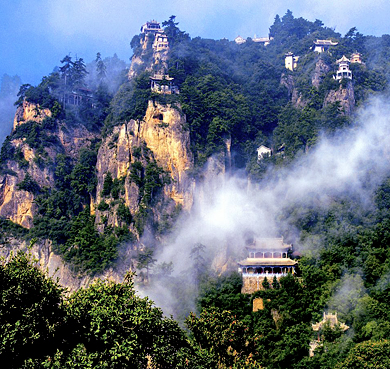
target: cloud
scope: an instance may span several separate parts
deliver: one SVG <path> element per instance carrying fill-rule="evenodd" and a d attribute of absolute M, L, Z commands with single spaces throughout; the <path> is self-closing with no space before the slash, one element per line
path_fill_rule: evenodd
<path fill-rule="evenodd" d="M 372 207 L 372 195 L 384 178 L 390 174 L 390 148 L 387 141 L 390 136 L 390 105 L 383 100 L 374 99 L 361 111 L 354 125 L 332 137 L 323 137 L 315 148 L 287 168 L 271 172 L 263 181 L 249 185 L 247 179 L 236 176 L 218 176 L 197 185 L 194 204 L 191 214 L 183 216 L 176 226 L 176 232 L 155 255 L 159 262 L 173 262 L 176 276 L 185 271 L 190 271 L 192 267 L 191 249 L 198 241 L 206 246 L 206 255 L 208 260 L 215 260 L 214 265 L 220 268 L 224 265 L 234 266 L 236 262 L 245 256 L 245 241 L 249 235 L 260 237 L 280 237 L 282 229 L 288 229 L 298 242 L 294 245 L 304 253 L 311 250 L 306 247 L 321 247 L 321 240 L 306 238 L 304 248 L 299 244 L 299 231 L 291 227 L 286 209 L 298 209 L 312 205 L 326 211 L 336 198 L 353 197 L 362 206 Z M 345 279 L 346 288 L 352 284 L 359 285 L 361 278 L 351 277 Z M 347 303 L 344 310 L 350 309 Z M 342 294 L 344 287 L 340 287 Z"/>

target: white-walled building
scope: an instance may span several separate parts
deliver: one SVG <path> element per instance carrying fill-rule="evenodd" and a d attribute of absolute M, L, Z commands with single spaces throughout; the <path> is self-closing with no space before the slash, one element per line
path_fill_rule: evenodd
<path fill-rule="evenodd" d="M 298 60 L 299 60 L 299 56 L 295 56 L 292 52 L 289 52 L 285 54 L 285 68 L 290 70 L 293 71 L 297 68 Z"/>
<path fill-rule="evenodd" d="M 350 60 L 343 55 L 343 57 L 335 62 L 339 65 L 339 67 L 335 77 L 336 80 L 341 80 L 345 78 L 350 79 L 352 79 L 352 72 L 349 68 Z"/>

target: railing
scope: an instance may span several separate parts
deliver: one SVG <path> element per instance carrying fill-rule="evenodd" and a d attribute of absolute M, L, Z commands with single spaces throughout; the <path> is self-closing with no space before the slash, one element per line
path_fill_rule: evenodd
<path fill-rule="evenodd" d="M 242 273 L 242 276 L 245 277 L 251 277 L 262 278 L 267 277 L 267 278 L 271 277 L 271 278 L 275 277 L 279 278 L 278 277 L 286 276 L 288 275 L 287 271 L 286 273 L 282 272 L 284 273 Z"/>

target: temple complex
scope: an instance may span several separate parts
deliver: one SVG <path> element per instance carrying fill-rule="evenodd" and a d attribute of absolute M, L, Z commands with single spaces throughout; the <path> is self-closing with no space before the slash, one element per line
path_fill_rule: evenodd
<path fill-rule="evenodd" d="M 316 39 L 318 40 L 314 41 L 314 44 L 312 48 L 315 52 L 319 52 L 320 53 L 324 52 L 328 50 L 330 46 L 334 46 L 338 45 L 338 42 L 334 42 L 331 40 L 322 40 Z"/>
<path fill-rule="evenodd" d="M 170 77 L 168 76 L 170 75 L 160 74 L 154 74 L 156 75 L 150 77 L 151 84 L 151 88 L 152 92 L 164 94 L 176 94 L 180 93 L 178 87 L 173 84 L 173 82 L 174 78 Z"/>
<path fill-rule="evenodd" d="M 82 102 L 86 102 L 92 105 L 93 94 L 92 91 L 86 88 L 78 88 L 70 92 L 64 94 L 60 100 L 64 107 L 73 106 L 80 106 Z"/>
<path fill-rule="evenodd" d="M 147 22 L 141 27 L 141 33 L 155 33 L 159 31 L 162 31 L 160 24 L 160 23 L 154 20 Z"/>
<path fill-rule="evenodd" d="M 350 79 L 352 79 L 352 72 L 349 68 L 350 60 L 343 55 L 343 57 L 335 62 L 340 65 L 339 66 L 339 67 L 335 77 L 336 80 L 341 80 L 345 78 Z"/>
<path fill-rule="evenodd" d="M 320 333 L 321 329 L 325 326 L 328 325 L 329 328 L 333 329 L 338 328 L 342 331 L 344 332 L 349 329 L 349 325 L 348 327 L 345 323 L 340 323 L 338 320 L 337 316 L 337 312 L 334 314 L 330 314 L 332 313 L 326 314 L 324 311 L 322 321 L 319 322 L 311 325 L 314 332 L 318 332 L 318 335 L 317 340 L 314 340 L 310 342 L 309 356 L 311 357 L 314 356 L 314 350 L 318 347 L 322 345 Z"/>
<path fill-rule="evenodd" d="M 285 68 L 290 70 L 293 71 L 297 68 L 297 67 L 299 56 L 295 56 L 292 52 L 289 52 L 285 54 Z"/>
<path fill-rule="evenodd" d="M 265 46 L 269 45 L 273 38 L 267 37 L 257 37 L 255 34 L 254 37 L 253 36 L 252 41 L 256 43 L 261 43 L 265 45 L 263 46 Z"/>
<path fill-rule="evenodd" d="M 283 276 L 285 276 L 289 273 L 295 274 L 295 269 L 297 262 L 291 259 L 288 254 L 292 252 L 292 244 L 284 244 L 283 238 L 265 238 L 255 239 L 245 247 L 248 253 L 248 257 L 244 260 L 238 262 L 239 267 L 238 270 L 242 275 L 243 281 L 242 293 L 247 293 L 251 294 L 258 290 L 262 289 L 262 283 L 265 277 L 271 282 L 274 277 L 278 279 Z"/>

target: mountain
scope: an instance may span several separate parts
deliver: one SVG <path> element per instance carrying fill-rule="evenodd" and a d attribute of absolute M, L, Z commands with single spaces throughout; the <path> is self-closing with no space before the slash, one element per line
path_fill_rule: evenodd
<path fill-rule="evenodd" d="M 44 270 L 73 292 L 104 278 L 120 284 L 130 270 L 137 271 L 136 285 L 181 322 L 196 307 L 202 314 L 186 318 L 197 345 L 210 353 L 210 362 L 228 367 L 251 358 L 265 367 L 334 367 L 338 360 L 346 367 L 353 367 L 352 353 L 378 341 L 386 348 L 390 321 L 387 315 L 388 274 L 387 229 L 390 218 L 386 139 L 388 132 L 384 104 L 372 105 L 373 98 L 387 99 L 390 41 L 388 34 L 381 37 L 363 36 L 354 27 L 343 37 L 317 20 L 313 23 L 288 13 L 276 18 L 265 43 L 262 38 L 237 41 L 192 38 L 179 28 L 174 16 L 162 23 L 148 21 L 131 41 L 133 52 L 130 67 L 116 57 L 102 59 L 100 53 L 92 63 L 68 56 L 37 86 L 21 85 L 12 132 L 3 143 L 0 156 L 0 254 L 11 261 L 16 250 L 29 250 Z M 252 238 L 282 236 L 297 248 L 293 258 L 299 260 L 298 276 L 263 284 L 263 289 L 250 296 L 241 294 L 241 277 L 233 273 Z M 306 357 L 311 336 L 310 323 L 318 322 L 324 309 L 334 308 L 356 333 L 352 338 L 330 329 L 321 333 L 325 338 L 313 358 Z M 211 311 L 216 324 L 237 322 L 243 342 L 232 331 L 224 331 L 233 344 L 217 340 L 208 315 Z M 262 311 L 252 312 L 253 300 L 261 298 Z"/>

